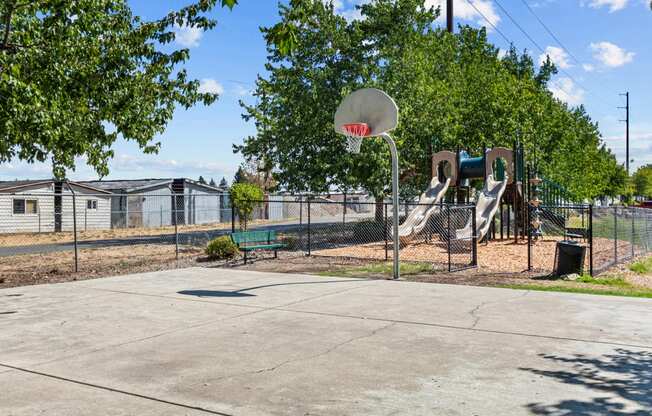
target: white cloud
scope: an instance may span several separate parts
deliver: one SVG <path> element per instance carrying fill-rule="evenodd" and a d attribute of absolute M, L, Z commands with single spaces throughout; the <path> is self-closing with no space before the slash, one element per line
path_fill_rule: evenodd
<path fill-rule="evenodd" d="M 633 52 L 629 52 L 610 42 L 603 41 L 598 43 L 591 43 L 590 47 L 594 53 L 594 58 L 606 66 L 614 68 L 622 66 L 632 61 L 635 55 Z"/>
<path fill-rule="evenodd" d="M 197 91 L 201 93 L 222 94 L 224 91 L 223 86 L 215 80 L 210 78 L 205 78 L 200 81 L 200 85 Z"/>
<path fill-rule="evenodd" d="M 603 7 L 608 7 L 610 13 L 612 13 L 623 9 L 628 5 L 628 0 L 582 0 L 581 2 L 582 6 L 587 5 L 590 7 L 595 9 Z"/>
<path fill-rule="evenodd" d="M 595 70 L 595 66 L 591 64 L 583 64 L 582 66 L 585 71 L 588 72 L 593 72 Z"/>
<path fill-rule="evenodd" d="M 244 96 L 249 96 L 253 94 L 253 93 L 252 89 L 246 87 L 240 84 L 236 84 L 236 85 L 233 90 L 233 91 L 236 95 L 241 97 Z"/>
<path fill-rule="evenodd" d="M 491 0 L 471 0 L 472 4 L 466 0 L 454 0 L 453 8 L 454 10 L 454 16 L 459 19 L 473 21 L 477 23 L 478 25 L 487 26 L 488 30 L 492 30 L 491 25 L 489 25 L 482 15 L 484 15 L 494 26 L 498 25 L 501 19 Z M 441 13 L 441 20 L 446 18 L 446 0 L 426 0 L 425 5 L 428 7 L 440 7 Z"/>
<path fill-rule="evenodd" d="M 543 64 L 548 56 L 555 65 L 562 69 L 566 69 L 572 66 L 569 61 L 569 55 L 561 48 L 553 46 L 549 46 L 545 49 L 545 53 L 539 56 L 539 60 L 540 64 Z"/>
<path fill-rule="evenodd" d="M 548 88 L 552 93 L 554 97 L 572 106 L 576 106 L 582 103 L 584 99 L 585 91 L 575 85 L 575 84 L 570 78 L 564 77 L 560 77 L 550 82 Z"/>
<path fill-rule="evenodd" d="M 196 27 L 186 26 L 181 26 L 175 25 L 174 31 L 175 33 L 175 42 L 184 47 L 195 47 L 199 46 L 199 42 L 203 35 L 202 29 Z"/>

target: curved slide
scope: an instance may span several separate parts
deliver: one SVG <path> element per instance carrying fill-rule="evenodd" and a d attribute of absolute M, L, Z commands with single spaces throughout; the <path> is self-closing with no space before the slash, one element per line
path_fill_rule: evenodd
<path fill-rule="evenodd" d="M 493 218 L 498 210 L 502 196 L 507 186 L 507 177 L 502 181 L 494 181 L 493 175 L 489 175 L 485 181 L 485 185 L 478 197 L 476 204 L 476 217 L 477 239 L 480 240 L 485 236 L 489 229 Z M 456 231 L 456 239 L 467 239 L 472 237 L 472 222 L 470 218 L 465 227 Z"/>
<path fill-rule="evenodd" d="M 443 183 L 436 177 L 431 181 L 427 190 L 420 196 L 417 207 L 411 211 L 406 219 L 399 227 L 399 238 L 404 239 L 411 237 L 421 232 L 428 222 L 428 220 L 432 214 L 439 211 L 439 207 L 437 205 L 443 197 L 448 189 L 451 180 L 449 178 Z"/>

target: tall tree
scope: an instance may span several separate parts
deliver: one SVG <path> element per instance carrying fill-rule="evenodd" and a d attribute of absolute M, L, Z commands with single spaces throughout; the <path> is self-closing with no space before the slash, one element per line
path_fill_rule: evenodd
<path fill-rule="evenodd" d="M 201 184 L 207 184 L 206 180 L 203 178 L 204 177 L 200 175 L 198 179 L 198 182 Z"/>
<path fill-rule="evenodd" d="M 227 180 L 226 181 L 225 177 L 222 177 L 222 178 L 219 184 L 219 187 L 225 189 L 229 187 Z"/>
<path fill-rule="evenodd" d="M 189 59 L 189 50 L 170 47 L 176 36 L 174 27 L 187 26 L 205 30 L 213 29 L 216 22 L 205 15 L 218 4 L 233 7 L 237 0 L 203 0 L 169 13 L 161 19 L 148 21 L 134 15 L 126 0 L 84 0 L 72 1 L 50 0 L 5 0 L 0 3 L 0 149 L 0 164 L 17 158 L 29 162 L 52 162 L 54 176 L 64 177 L 66 170 L 75 170 L 75 158 L 82 158 L 102 176 L 108 175 L 108 161 L 114 154 L 112 146 L 119 137 L 134 142 L 146 153 L 156 152 L 160 146 L 153 138 L 163 132 L 177 106 L 188 108 L 198 103 L 209 105 L 217 99 L 217 94 L 199 93 L 199 82 L 189 78 L 182 64 Z"/>
<path fill-rule="evenodd" d="M 582 107 L 572 108 L 554 98 L 547 88 L 547 83 L 557 70 L 549 59 L 538 70 L 527 53 L 520 54 L 513 48 L 501 60 L 497 48 L 488 42 L 486 30 L 463 27 L 453 35 L 435 27 L 438 10 L 426 7 L 426 0 L 378 0 L 358 6 L 362 19 L 349 22 L 335 13 L 332 4 L 316 0 L 302 0 L 280 8 L 281 24 L 299 22 L 295 49 L 290 56 L 285 56 L 269 38 L 270 29 L 262 29 L 268 40 L 268 76 L 257 79 L 256 105 L 244 105 L 244 118 L 255 122 L 258 132 L 233 149 L 249 160 L 264 160 L 267 171 L 272 171 L 279 185 L 291 191 L 326 192 L 334 186 L 343 190 L 361 186 L 379 199 L 389 192 L 390 165 L 389 152 L 383 140 L 364 140 L 361 155 L 352 155 L 346 152 L 344 139 L 333 131 L 333 114 L 344 96 L 358 88 L 375 87 L 385 90 L 395 99 L 401 111 L 399 127 L 393 132 L 400 155 L 401 185 L 414 195 L 425 186 L 430 177 L 429 154 L 439 150 L 460 148 L 479 156 L 485 147 L 512 146 L 518 140 L 525 145 L 529 161 L 581 199 L 617 192 L 620 185 L 619 166 L 600 140 L 598 129 Z"/>

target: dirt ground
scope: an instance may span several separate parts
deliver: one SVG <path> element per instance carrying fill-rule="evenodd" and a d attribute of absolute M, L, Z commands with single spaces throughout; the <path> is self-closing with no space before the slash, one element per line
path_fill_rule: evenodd
<path fill-rule="evenodd" d="M 163 270 L 197 265 L 197 260 L 203 252 L 201 248 L 191 247 L 181 247 L 178 261 L 175 256 L 175 247 L 171 245 L 136 245 L 130 246 L 94 249 L 83 249 L 79 251 L 78 264 L 78 272 L 74 274 L 74 256 L 72 251 L 50 253 L 0 257 L 0 288 L 9 287 L 90 279 L 94 278 L 150 271 Z"/>

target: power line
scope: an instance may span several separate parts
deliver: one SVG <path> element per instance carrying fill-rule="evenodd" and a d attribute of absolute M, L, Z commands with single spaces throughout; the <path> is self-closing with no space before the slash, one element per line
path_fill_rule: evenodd
<path fill-rule="evenodd" d="M 581 65 L 581 63 L 564 45 L 558 38 L 549 28 L 538 16 L 527 2 L 526 0 L 520 0 L 527 8 L 530 12 L 542 26 L 547 32 L 557 43 L 566 53 L 576 61 L 576 63 Z"/>
<path fill-rule="evenodd" d="M 543 48 L 530 35 L 502 5 L 499 0 L 493 0 L 496 4 L 509 19 L 538 50 L 543 54 L 547 54 Z M 591 94 L 607 105 L 612 105 L 609 104 L 596 94 L 594 93 L 579 82 L 567 71 L 563 68 L 559 67 L 558 70 L 568 77 L 572 82 L 583 90 Z M 562 87 L 559 83 L 558 87 L 569 96 L 573 94 Z M 480 13 L 483 18 L 495 28 L 496 26 L 488 20 L 484 14 Z M 472 0 L 467 0 L 474 8 L 475 10 L 479 12 L 478 8 L 471 3 Z"/>
<path fill-rule="evenodd" d="M 481 10 L 476 7 L 473 1 L 474 0 L 466 0 L 467 2 L 494 30 L 501 35 L 506 42 L 511 45 L 514 43 L 501 31 L 487 18 L 485 14 L 481 12 Z"/>

